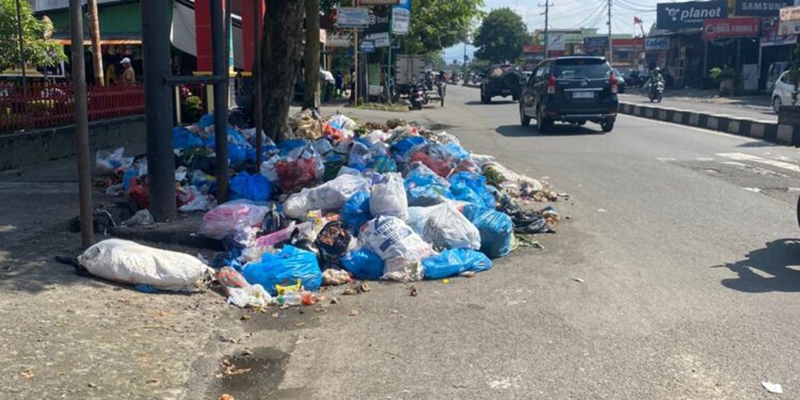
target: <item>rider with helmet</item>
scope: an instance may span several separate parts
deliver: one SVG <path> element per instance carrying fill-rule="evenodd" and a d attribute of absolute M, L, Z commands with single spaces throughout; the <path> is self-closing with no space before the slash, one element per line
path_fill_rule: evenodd
<path fill-rule="evenodd" d="M 664 78 L 661 72 L 659 67 L 655 67 L 651 72 L 650 76 L 646 84 L 649 85 L 651 95 L 656 89 L 656 84 L 660 83 L 664 83 Z"/>

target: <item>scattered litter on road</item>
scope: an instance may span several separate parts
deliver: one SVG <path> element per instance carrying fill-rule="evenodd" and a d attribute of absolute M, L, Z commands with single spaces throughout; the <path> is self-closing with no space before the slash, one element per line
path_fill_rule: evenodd
<path fill-rule="evenodd" d="M 584 283 L 584 280 L 582 278 L 578 278 L 575 277 L 571 278 L 573 281 L 580 283 Z"/>
<path fill-rule="evenodd" d="M 353 316 L 358 316 L 359 312 L 358 310 L 352 310 L 348 312 L 348 316 L 355 317 Z"/>
<path fill-rule="evenodd" d="M 764 388 L 770 392 L 770 393 L 781 394 L 783 393 L 782 387 L 781 385 L 776 383 L 772 383 L 768 381 L 764 381 L 760 383 Z"/>

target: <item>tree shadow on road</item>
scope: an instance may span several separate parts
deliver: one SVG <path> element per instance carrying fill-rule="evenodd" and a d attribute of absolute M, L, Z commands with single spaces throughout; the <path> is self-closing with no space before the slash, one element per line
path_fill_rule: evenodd
<path fill-rule="evenodd" d="M 786 292 L 800 292 L 800 239 L 781 239 L 766 243 L 765 247 L 752 251 L 746 255 L 745 259 L 732 263 L 726 263 L 715 267 L 725 267 L 738 274 L 738 278 L 721 280 L 722 285 L 728 288 L 747 293 Z"/>
<path fill-rule="evenodd" d="M 553 137 L 579 135 L 596 135 L 602 133 L 598 130 L 593 130 L 583 126 L 579 126 L 568 124 L 555 124 L 548 133 L 538 133 L 534 123 L 531 126 L 525 127 L 518 125 L 509 125 L 499 126 L 496 130 L 497 133 L 507 137 Z"/>

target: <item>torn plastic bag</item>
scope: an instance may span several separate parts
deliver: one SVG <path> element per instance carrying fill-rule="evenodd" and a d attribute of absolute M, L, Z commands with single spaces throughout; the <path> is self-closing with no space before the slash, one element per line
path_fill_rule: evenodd
<path fill-rule="evenodd" d="M 514 233 L 525 234 L 556 233 L 548 224 L 546 219 L 538 212 L 531 210 L 524 210 L 519 206 L 517 202 L 507 195 L 503 195 L 498 203 L 498 209 L 510 217 L 514 226 Z"/>
<path fill-rule="evenodd" d="M 341 221 L 334 221 L 326 224 L 317 236 L 315 242 L 316 246 L 320 251 L 323 261 L 323 269 L 328 266 L 337 261 L 347 250 L 352 238 L 351 234 L 347 231 L 347 224 Z"/>
<path fill-rule="evenodd" d="M 431 247 L 403 221 L 395 217 L 389 216 L 380 216 L 363 225 L 359 236 L 364 243 L 384 260 L 385 264 L 383 278 L 399 281 L 409 281 L 420 280 L 422 276 L 421 260 L 432 252 Z"/>
<path fill-rule="evenodd" d="M 480 272 L 488 270 L 492 268 L 492 261 L 485 255 L 478 251 L 466 249 L 453 249 L 444 251 L 440 254 L 427 257 L 423 261 L 425 279 L 440 279 L 468 272 Z"/>
<path fill-rule="evenodd" d="M 340 209 L 344 204 L 348 200 L 357 192 L 363 190 L 368 190 L 371 181 L 361 176 L 351 175 L 342 175 L 330 181 L 311 189 L 306 189 L 289 197 L 284 204 L 284 214 L 290 218 L 299 220 L 304 219 L 309 210 L 314 210 L 331 211 Z"/>
<path fill-rule="evenodd" d="M 120 147 L 111 152 L 101 150 L 96 153 L 96 163 L 97 173 L 100 175 L 112 175 L 120 168 L 126 168 L 133 163 L 133 157 L 124 157 L 124 148 Z"/>
<path fill-rule="evenodd" d="M 467 202 L 488 208 L 495 209 L 495 198 L 486 187 L 485 182 L 485 177 L 477 174 L 465 172 L 459 172 L 449 178 L 450 184 L 450 189 L 453 194 L 454 199 Z"/>
<path fill-rule="evenodd" d="M 396 164 L 390 157 L 386 156 L 378 156 L 380 157 L 373 158 L 372 162 L 368 166 L 368 168 L 373 170 L 378 173 L 382 173 L 397 172 L 398 169 Z"/>
<path fill-rule="evenodd" d="M 371 189 L 370 200 L 370 213 L 374 216 L 384 215 L 397 217 L 403 220 L 408 219 L 408 203 L 402 177 L 397 173 L 389 173 L 382 175 L 377 175 L 373 176 L 373 185 Z"/>
<path fill-rule="evenodd" d="M 106 279 L 118 282 L 135 285 L 149 285 L 157 289 L 172 291 L 192 291 L 201 287 L 206 279 L 213 275 L 213 270 L 195 257 L 182 253 L 147 247 L 134 242 L 118 239 L 107 239 L 92 246 L 78 257 L 78 261 L 90 274 Z"/>
<path fill-rule="evenodd" d="M 455 205 L 449 202 L 430 207 L 409 207 L 409 226 L 422 236 L 423 240 L 432 245 L 434 249 L 467 248 L 477 250 L 481 247 L 481 239 L 478 229 L 459 211 Z"/>
<path fill-rule="evenodd" d="M 256 202 L 266 202 L 272 197 L 272 188 L 270 182 L 263 175 L 257 174 L 250 175 L 246 172 L 239 172 L 231 181 L 230 187 L 231 199 L 247 199 Z"/>
<path fill-rule="evenodd" d="M 383 275 L 384 271 L 384 262 L 376 253 L 366 248 L 360 248 L 346 254 L 341 258 L 342 266 L 357 279 L 374 280 L 380 279 Z"/>
<path fill-rule="evenodd" d="M 266 253 L 260 261 L 249 263 L 244 268 L 243 275 L 249 284 L 261 284 L 272 296 L 276 295 L 275 285 L 294 285 L 299 278 L 304 288 L 309 291 L 317 291 L 322 283 L 322 275 L 316 255 L 310 252 L 288 245 L 276 254 Z"/>
<path fill-rule="evenodd" d="M 199 228 L 198 233 L 203 236 L 214 239 L 221 240 L 233 234 L 241 228 L 248 227 L 260 227 L 265 215 L 271 209 L 268 207 L 254 205 L 246 201 L 234 201 L 217 206 L 206 213 Z"/>
<path fill-rule="evenodd" d="M 232 304 L 242 308 L 261 308 L 269 304 L 272 298 L 268 292 L 259 284 L 255 284 L 242 288 L 230 288 L 228 293 L 227 304 Z"/>
<path fill-rule="evenodd" d="M 481 239 L 481 246 L 480 250 L 490 258 L 497 258 L 506 256 L 511 252 L 513 245 L 513 240 L 514 226 L 510 217 L 503 213 L 492 209 L 470 204 L 468 204 L 463 207 L 462 211 L 465 217 L 471 221 L 475 227 L 479 230 Z"/>
<path fill-rule="evenodd" d="M 368 191 L 359 191 L 350 198 L 342 207 L 340 213 L 342 221 L 357 231 L 365 223 L 372 218 L 370 211 L 370 195 Z"/>

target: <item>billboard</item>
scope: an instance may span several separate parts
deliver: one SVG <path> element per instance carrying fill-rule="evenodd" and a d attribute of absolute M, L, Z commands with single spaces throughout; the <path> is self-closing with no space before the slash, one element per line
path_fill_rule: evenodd
<path fill-rule="evenodd" d="M 565 51 L 565 42 L 563 33 L 549 33 L 547 36 L 548 43 L 547 50 L 550 51 Z"/>
<path fill-rule="evenodd" d="M 726 18 L 728 15 L 728 10 L 727 1 L 695 1 L 679 3 L 657 3 L 657 29 L 674 31 L 695 28 L 703 28 L 703 19 L 720 18 Z"/>
<path fill-rule="evenodd" d="M 406 34 L 409 32 L 410 24 L 410 11 L 407 9 L 399 7 L 395 7 L 392 11 L 392 33 L 397 34 Z"/>
<path fill-rule="evenodd" d="M 780 9 L 784 7 L 794 6 L 794 0 L 737 0 L 734 15 L 739 16 L 776 17 L 780 14 Z"/>
<path fill-rule="evenodd" d="M 583 41 L 584 46 L 589 47 L 595 47 L 604 48 L 608 47 L 608 36 L 599 36 L 597 37 L 588 37 L 584 38 L 584 43 Z"/>

